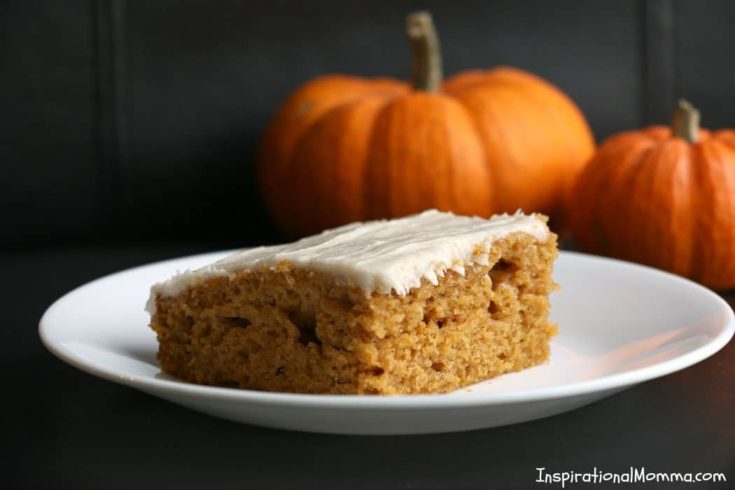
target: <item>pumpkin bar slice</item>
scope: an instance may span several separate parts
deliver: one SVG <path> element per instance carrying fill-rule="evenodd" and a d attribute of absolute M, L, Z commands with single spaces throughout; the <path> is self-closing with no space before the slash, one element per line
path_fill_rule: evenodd
<path fill-rule="evenodd" d="M 549 358 L 549 340 L 558 330 L 548 319 L 549 293 L 555 288 L 551 274 L 557 252 L 555 235 L 548 230 L 544 215 L 499 215 L 489 219 L 459 216 L 433 210 L 405 218 L 345 225 L 290 244 L 247 249 L 199 270 L 183 272 L 152 288 L 148 308 L 159 343 L 158 359 L 164 372 L 193 383 L 282 392 L 349 394 L 406 394 L 448 392 L 488 378 L 540 364 Z"/>

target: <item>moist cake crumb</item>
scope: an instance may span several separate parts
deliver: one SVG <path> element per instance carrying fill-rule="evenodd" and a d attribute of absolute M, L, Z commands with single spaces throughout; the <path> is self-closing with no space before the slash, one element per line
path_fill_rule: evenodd
<path fill-rule="evenodd" d="M 512 225 L 528 217 L 516 214 L 516 220 L 488 234 L 488 240 L 472 234 L 472 262 L 462 257 L 433 276 L 422 271 L 410 279 L 415 285 L 398 294 L 395 287 L 388 292 L 375 283 L 368 289 L 363 276 L 332 274 L 328 268 L 304 265 L 297 260 L 277 260 L 254 266 L 242 263 L 221 273 L 188 273 L 186 281 L 168 289 L 166 283 L 154 287 L 148 309 L 152 311 L 151 325 L 159 340 L 158 358 L 164 372 L 193 383 L 282 392 L 347 394 L 411 394 L 448 392 L 505 373 L 521 370 L 549 360 L 549 340 L 558 330 L 548 319 L 549 295 L 556 287 L 551 277 L 552 265 L 557 255 L 556 236 L 546 228 L 545 217 L 534 215 L 531 219 L 543 225 L 544 233 L 529 233 L 527 228 Z M 455 220 L 481 220 L 434 212 L 428 218 L 464 226 Z M 402 229 L 422 217 L 403 218 Z M 364 224 L 380 229 L 383 222 Z M 324 236 L 332 246 L 333 236 Z M 454 240 L 469 236 L 458 233 Z M 431 251 L 433 244 L 420 249 Z M 389 247 L 406 246 L 400 242 Z M 417 235 L 416 240 L 429 240 Z"/>

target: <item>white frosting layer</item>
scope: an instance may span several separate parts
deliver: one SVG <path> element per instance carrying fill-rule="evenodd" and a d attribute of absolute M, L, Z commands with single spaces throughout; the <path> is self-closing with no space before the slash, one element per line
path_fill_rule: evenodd
<path fill-rule="evenodd" d="M 342 281 L 354 284 L 368 292 L 374 291 L 404 295 L 412 288 L 420 286 L 423 278 L 435 284 L 450 269 L 462 274 L 466 265 L 487 263 L 487 253 L 495 240 L 516 232 L 526 233 L 544 242 L 550 234 L 545 221 L 534 215 L 497 215 L 489 219 L 462 216 L 431 210 L 420 214 L 398 219 L 349 224 L 288 244 L 247 249 L 198 270 L 179 273 L 171 279 L 152 288 L 148 309 L 152 314 L 156 295 L 173 296 L 199 281 L 215 276 L 225 276 L 238 271 L 272 267 L 285 261 L 296 267 L 306 268 L 328 274 Z"/>

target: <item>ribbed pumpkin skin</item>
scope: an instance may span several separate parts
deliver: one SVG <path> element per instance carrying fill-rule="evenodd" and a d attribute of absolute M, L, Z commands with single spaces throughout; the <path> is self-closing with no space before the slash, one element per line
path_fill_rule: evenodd
<path fill-rule="evenodd" d="M 261 144 L 258 165 L 259 186 L 266 205 L 276 223 L 285 231 L 292 235 L 302 235 L 318 231 L 321 227 L 320 223 L 338 224 L 345 221 L 341 210 L 336 207 L 323 207 L 323 200 L 329 200 L 328 193 L 337 191 L 341 185 L 339 180 L 328 182 L 326 191 L 319 187 L 305 191 L 293 171 L 297 166 L 291 158 L 298 154 L 295 150 L 301 139 L 315 123 L 332 110 L 370 95 L 387 98 L 396 96 L 409 91 L 407 84 L 391 80 L 381 79 L 369 80 L 353 77 L 335 75 L 316 78 L 299 88 L 284 102 L 267 128 Z M 317 160 L 308 160 L 317 167 L 316 179 L 330 175 L 349 173 L 349 168 L 340 170 L 336 168 L 342 165 L 342 159 L 333 162 Z M 362 196 L 358 193 L 349 200 L 353 206 L 360 201 L 358 207 L 362 210 Z M 335 141 L 315 141 L 312 146 L 333 146 Z M 358 172 L 350 173 L 350 180 L 360 177 Z M 361 156 L 355 155 L 353 160 L 359 160 Z M 356 213 L 347 211 L 351 217 Z M 309 206 L 309 211 L 303 208 Z"/>
<path fill-rule="evenodd" d="M 513 212 L 519 209 L 529 212 L 543 212 L 559 220 L 561 212 L 572 185 L 595 151 L 594 138 L 584 116 L 571 99 L 553 85 L 530 73 L 513 68 L 501 67 L 486 72 L 476 71 L 463 73 L 449 80 L 444 87 L 446 93 L 455 97 L 468 111 L 475 122 L 486 156 L 487 165 L 490 170 L 494 194 L 493 212 Z"/>
<path fill-rule="evenodd" d="M 659 125 L 637 131 L 624 132 L 605 141 L 578 180 L 569 203 L 570 228 L 576 241 L 583 250 L 646 264 L 690 278 L 714 289 L 735 288 L 735 130 L 712 131 L 699 130 L 699 142 L 691 143 L 673 136 L 671 129 Z"/>
<path fill-rule="evenodd" d="M 518 69 L 498 68 L 484 72 L 465 72 L 446 81 L 438 94 L 412 90 L 406 83 L 385 79 L 373 80 L 340 76 L 322 77 L 306 84 L 286 101 L 268 127 L 259 156 L 260 187 L 266 204 L 278 226 L 292 235 L 304 235 L 356 220 L 398 217 L 431 208 L 482 216 L 519 210 L 559 215 L 571 184 L 594 151 L 594 139 L 581 111 L 562 92 L 539 78 Z"/>
<path fill-rule="evenodd" d="M 459 103 L 446 95 L 416 92 L 396 99 L 385 106 L 375 120 L 365 172 L 364 205 L 364 217 L 369 219 L 402 216 L 432 208 L 468 215 L 488 215 L 491 208 L 491 191 L 489 173 L 485 163 L 485 155 L 469 114 Z"/>

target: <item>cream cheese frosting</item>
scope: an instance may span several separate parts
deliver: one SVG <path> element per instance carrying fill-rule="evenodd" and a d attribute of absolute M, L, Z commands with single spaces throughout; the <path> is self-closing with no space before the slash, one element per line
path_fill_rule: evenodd
<path fill-rule="evenodd" d="M 543 242 L 548 238 L 549 231 L 544 219 L 537 215 L 526 215 L 521 213 L 497 215 L 489 219 L 461 216 L 430 209 L 420 214 L 397 219 L 354 223 L 336 228 L 287 244 L 246 249 L 200 269 L 179 273 L 169 280 L 153 286 L 147 308 L 152 314 L 157 296 L 175 296 L 188 287 L 208 278 L 219 276 L 227 276 L 236 272 L 268 268 L 286 262 L 295 267 L 306 268 L 333 276 L 338 280 L 357 285 L 368 293 L 374 291 L 404 295 L 414 288 L 420 286 L 423 278 L 434 284 L 450 269 L 464 275 L 464 267 L 474 264 L 487 264 L 488 253 L 494 241 L 516 232 L 524 232 Z"/>

